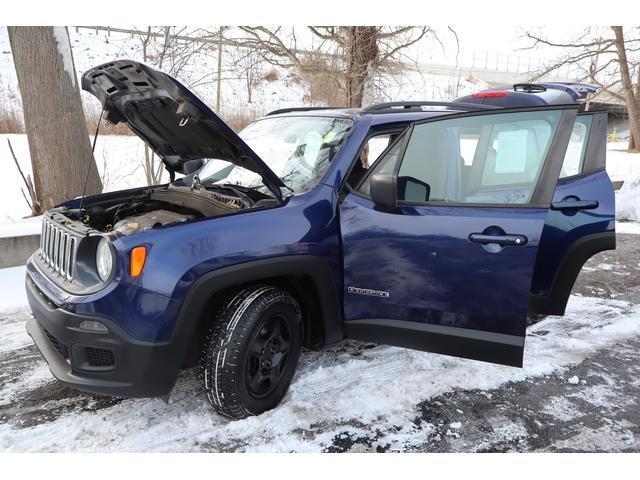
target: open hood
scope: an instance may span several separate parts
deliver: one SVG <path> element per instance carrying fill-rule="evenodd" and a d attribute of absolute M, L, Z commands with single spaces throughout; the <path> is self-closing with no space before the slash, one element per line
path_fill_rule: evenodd
<path fill-rule="evenodd" d="M 259 174 L 268 187 L 280 201 L 283 182 L 229 126 L 194 94 L 177 80 L 166 74 L 139 62 L 128 60 L 118 60 L 89 69 L 82 77 L 82 88 L 97 97 L 104 107 L 107 120 L 115 124 L 124 122 L 162 159 L 169 172 L 184 173 L 184 165 L 188 160 L 213 158 L 225 160 Z"/>

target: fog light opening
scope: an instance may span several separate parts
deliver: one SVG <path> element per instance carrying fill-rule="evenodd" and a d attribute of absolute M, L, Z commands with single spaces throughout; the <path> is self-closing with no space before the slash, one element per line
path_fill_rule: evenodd
<path fill-rule="evenodd" d="M 107 327 L 99 321 L 91 320 L 85 320 L 80 323 L 79 327 L 80 329 L 89 331 L 107 333 L 108 331 Z"/>

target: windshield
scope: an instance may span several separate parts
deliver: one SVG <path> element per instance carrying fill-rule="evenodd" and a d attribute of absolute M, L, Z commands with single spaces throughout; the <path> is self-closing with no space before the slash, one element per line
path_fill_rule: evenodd
<path fill-rule="evenodd" d="M 323 175 L 345 139 L 353 123 L 350 119 L 325 117 L 269 117 L 253 122 L 238 134 L 294 193 L 302 193 L 313 187 Z M 260 176 L 256 173 L 219 159 L 208 159 L 204 165 L 198 170 L 197 175 L 202 185 L 229 184 L 252 188 L 268 193 Z"/>

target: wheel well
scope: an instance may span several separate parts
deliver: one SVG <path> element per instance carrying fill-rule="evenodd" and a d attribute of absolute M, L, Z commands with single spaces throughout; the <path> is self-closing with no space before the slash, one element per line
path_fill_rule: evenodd
<path fill-rule="evenodd" d="M 569 297 L 575 282 L 583 266 L 588 259 L 602 251 L 615 249 L 616 245 L 615 231 L 609 231 L 588 235 L 574 242 L 568 250 L 561 264 L 555 279 L 550 293 L 546 295 L 531 294 L 529 300 L 528 314 L 531 316 L 536 315 L 564 315 Z"/>
<path fill-rule="evenodd" d="M 235 292 L 254 284 L 266 284 L 281 288 L 289 292 L 299 304 L 301 310 L 303 326 L 303 347 L 314 349 L 321 348 L 325 342 L 325 324 L 320 293 L 315 281 L 311 276 L 303 274 L 285 275 L 267 277 L 251 282 L 246 282 L 226 287 L 211 294 L 198 320 L 182 368 L 189 368 L 197 365 L 208 332 L 212 323 L 226 300 Z"/>

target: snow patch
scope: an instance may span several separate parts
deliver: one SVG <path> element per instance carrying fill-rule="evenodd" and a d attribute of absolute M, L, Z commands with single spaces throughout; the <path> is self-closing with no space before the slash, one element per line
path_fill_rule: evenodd
<path fill-rule="evenodd" d="M 64 69 L 71 79 L 73 86 L 75 87 L 77 82 L 71 47 L 70 40 L 66 27 L 62 26 L 53 26 L 53 34 L 58 46 L 58 50 L 63 60 Z"/>
<path fill-rule="evenodd" d="M 616 233 L 625 234 L 636 234 L 640 235 L 640 222 L 626 221 L 628 222 L 616 222 L 615 227 Z"/>
<path fill-rule="evenodd" d="M 580 414 L 570 400 L 564 397 L 552 397 L 542 410 L 542 412 L 551 416 L 558 420 L 566 422 L 577 418 Z"/>
<path fill-rule="evenodd" d="M 627 220 L 636 222 L 640 221 L 640 176 L 627 179 L 620 190 L 616 192 L 616 218 L 620 220 Z"/>
<path fill-rule="evenodd" d="M 25 329 L 25 324 L 28 313 L 25 311 L 17 311 L 15 312 L 10 312 L 7 314 L 0 314 L 0 322 L 3 334 L 0 338 L 0 353 L 11 351 L 26 347 L 33 344 Z M 17 317 L 18 321 L 6 321 L 7 318 L 14 318 Z"/>
<path fill-rule="evenodd" d="M 0 308 L 2 311 L 1 315 L 5 317 L 5 312 L 20 307 L 24 307 L 27 303 L 25 287 L 26 266 L 18 266 L 14 267 L 4 268 L 0 269 Z M 3 332 L 0 337 L 4 336 Z"/>
<path fill-rule="evenodd" d="M 16 237 L 23 236 L 39 235 L 41 231 L 41 227 L 42 217 L 30 217 L 25 219 L 17 220 L 12 223 L 6 223 L 0 224 L 0 238 Z"/>

